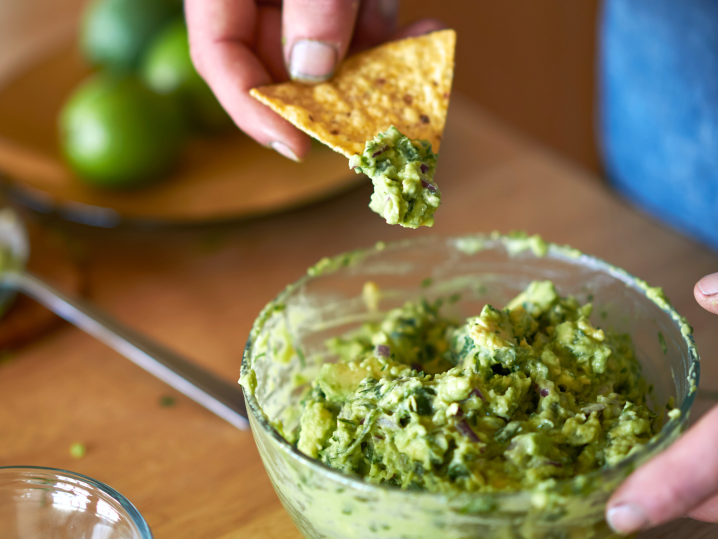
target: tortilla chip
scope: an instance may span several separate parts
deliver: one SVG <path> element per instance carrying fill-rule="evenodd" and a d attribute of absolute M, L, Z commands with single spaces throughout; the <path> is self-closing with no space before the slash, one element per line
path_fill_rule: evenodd
<path fill-rule="evenodd" d="M 412 139 L 428 140 L 437 153 L 445 124 L 453 75 L 456 34 L 454 30 L 444 30 L 425 35 L 388 43 L 347 58 L 330 81 L 316 85 L 307 85 L 294 81 L 251 89 L 251 95 L 272 109 L 304 132 L 348 157 L 363 152 L 366 142 L 393 125 L 403 134 Z"/>

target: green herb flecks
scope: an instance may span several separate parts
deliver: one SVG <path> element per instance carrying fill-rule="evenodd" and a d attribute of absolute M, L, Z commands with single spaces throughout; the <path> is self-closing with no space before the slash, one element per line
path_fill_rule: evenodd
<path fill-rule="evenodd" d="M 667 354 L 668 349 L 666 341 L 664 336 L 660 330 L 658 333 L 658 340 L 660 344 L 663 351 L 664 355 Z"/>

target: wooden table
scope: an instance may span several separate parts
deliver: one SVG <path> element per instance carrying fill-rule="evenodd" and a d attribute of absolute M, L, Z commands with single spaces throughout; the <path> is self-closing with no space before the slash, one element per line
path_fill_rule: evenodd
<path fill-rule="evenodd" d="M 412 231 L 388 226 L 368 209 L 369 184 L 333 199 L 284 214 L 246 222 L 188 230 L 128 232 L 69 228 L 72 237 L 85 246 L 91 295 L 97 304 L 125 322 L 231 380 L 238 378 L 242 350 L 253 319 L 266 302 L 321 257 L 384 240 L 407 238 L 422 234 L 459 234 L 480 231 L 523 229 L 602 257 L 663 288 L 694 326 L 696 340 L 705 360 L 701 387 L 718 390 L 718 363 L 709 360 L 718 346 L 718 319 L 702 311 L 693 301 L 692 288 L 698 278 L 718 269 L 718 255 L 653 221 L 614 196 L 591 176 L 503 127 L 458 97 L 452 105 L 438 177 L 445 198 L 433 230 Z M 0 365 L 0 465 L 41 465 L 75 470 L 110 484 L 128 497 L 146 517 L 157 539 L 291 539 L 300 537 L 281 506 L 264 471 L 250 433 L 239 431 L 170 389 L 122 357 L 72 327 L 65 326 L 19 351 L 11 362 Z M 689 532 L 689 522 L 678 524 L 681 534 L 667 532 L 649 537 L 704 537 L 717 531 Z M 77 441 L 87 444 L 86 457 L 73 460 L 68 448 Z M 176 395 L 176 406 L 161 407 L 161 396 Z"/>

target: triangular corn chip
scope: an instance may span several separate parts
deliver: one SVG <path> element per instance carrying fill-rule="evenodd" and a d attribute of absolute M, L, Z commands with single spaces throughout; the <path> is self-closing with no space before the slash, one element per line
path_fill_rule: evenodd
<path fill-rule="evenodd" d="M 297 82 L 289 82 L 252 89 L 251 95 L 268 106 L 297 127 L 347 157 L 362 153 L 366 142 L 393 126 L 410 139 L 429 140 L 434 152 L 438 152 L 446 119 L 453 75 L 456 34 L 453 30 L 443 30 L 420 36 L 387 43 L 347 58 L 330 81 L 316 85 L 307 85 Z"/>

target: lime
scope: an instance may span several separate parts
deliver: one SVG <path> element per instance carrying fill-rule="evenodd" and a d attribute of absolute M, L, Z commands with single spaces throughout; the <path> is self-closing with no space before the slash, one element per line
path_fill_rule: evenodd
<path fill-rule="evenodd" d="M 156 37 L 149 46 L 141 62 L 140 70 L 141 76 L 147 85 L 158 93 L 167 94 L 176 94 L 187 111 L 193 125 L 203 130 L 216 131 L 233 125 L 231 120 L 207 85 L 197 72 L 191 60 L 186 25 L 181 18 L 168 24 Z"/>
<path fill-rule="evenodd" d="M 84 11 L 80 34 L 80 46 L 85 56 L 91 63 L 121 70 L 128 70 L 136 66 L 144 49 L 159 30 L 170 20 L 182 11 L 182 0 L 93 0 Z"/>
<path fill-rule="evenodd" d="M 175 161 L 181 148 L 184 132 L 181 114 L 175 100 L 168 96 L 161 96 L 148 89 L 136 78 L 129 76 L 118 77 L 107 73 L 101 73 L 92 77 L 78 88 L 65 105 L 60 115 L 60 136 L 62 149 L 69 163 L 79 176 L 91 184 L 105 187 L 122 188 L 138 186 L 149 182 L 168 170 Z"/>

